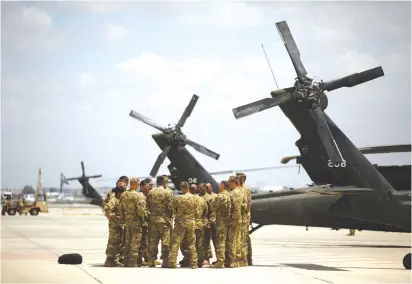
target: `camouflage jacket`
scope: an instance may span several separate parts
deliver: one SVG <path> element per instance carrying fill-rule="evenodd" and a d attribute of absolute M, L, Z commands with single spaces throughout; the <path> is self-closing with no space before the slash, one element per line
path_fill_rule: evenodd
<path fill-rule="evenodd" d="M 119 199 L 114 195 L 113 194 L 113 199 L 112 197 L 106 205 L 105 205 L 103 209 L 105 214 L 109 221 L 109 225 L 112 224 L 121 224 L 119 212 Z"/>
<path fill-rule="evenodd" d="M 120 220 L 125 223 L 125 225 L 133 224 L 137 224 L 141 225 L 145 222 L 147 222 L 148 214 L 145 201 L 139 193 L 134 190 L 128 190 L 123 192 L 120 198 L 119 203 L 119 210 Z"/>
<path fill-rule="evenodd" d="M 147 206 L 150 214 L 149 218 L 150 222 L 163 223 L 172 224 L 173 214 L 173 201 L 174 197 L 172 193 L 162 187 L 156 187 L 151 189 L 147 196 Z"/>
<path fill-rule="evenodd" d="M 245 198 L 245 211 L 244 215 L 246 220 L 244 220 L 249 222 L 251 217 L 251 190 L 247 187 L 244 184 L 243 186 L 239 188 L 241 189 Z"/>
<path fill-rule="evenodd" d="M 208 207 L 206 202 L 204 198 L 200 197 L 199 195 L 195 195 L 195 199 L 197 200 L 197 210 L 196 219 L 196 229 L 202 229 L 208 226 Z"/>
<path fill-rule="evenodd" d="M 241 189 L 238 187 L 230 191 L 231 203 L 231 218 L 229 219 L 236 221 L 242 221 L 242 217 L 244 212 L 245 212 L 245 197 L 242 193 Z"/>
<path fill-rule="evenodd" d="M 215 199 L 213 203 L 213 210 L 215 211 L 216 217 L 216 222 L 224 222 L 228 221 L 231 213 L 231 199 L 230 194 L 228 191 L 224 191 L 218 194 L 217 194 Z"/>
<path fill-rule="evenodd" d="M 213 203 L 217 195 L 214 193 L 210 194 L 206 193 L 203 197 L 207 203 L 208 207 L 208 219 L 210 223 L 215 223 L 216 221 L 216 215 L 214 210 L 213 209 Z"/>
<path fill-rule="evenodd" d="M 102 202 L 102 210 L 104 213 L 104 208 L 111 198 L 114 196 L 114 192 L 112 191 L 113 189 L 112 190 L 108 192 Z"/>
<path fill-rule="evenodd" d="M 174 199 L 174 210 L 176 215 L 175 220 L 176 223 L 185 224 L 191 224 L 195 225 L 196 217 L 198 209 L 198 203 L 194 195 L 190 193 L 186 193 L 186 194 L 176 196 Z"/>

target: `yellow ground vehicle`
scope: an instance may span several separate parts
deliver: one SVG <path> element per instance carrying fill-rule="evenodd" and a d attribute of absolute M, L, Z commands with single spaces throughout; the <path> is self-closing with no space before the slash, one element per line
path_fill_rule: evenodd
<path fill-rule="evenodd" d="M 48 204 L 46 195 L 42 194 L 36 195 L 35 202 L 26 203 L 22 201 L 18 200 L 12 200 L 11 193 L 4 193 L 2 197 L 2 210 L 1 214 L 3 215 L 7 212 L 8 215 L 14 216 L 18 211 L 19 215 L 23 214 L 27 215 L 28 212 L 31 215 L 35 216 L 39 214 L 39 212 L 48 212 Z"/>

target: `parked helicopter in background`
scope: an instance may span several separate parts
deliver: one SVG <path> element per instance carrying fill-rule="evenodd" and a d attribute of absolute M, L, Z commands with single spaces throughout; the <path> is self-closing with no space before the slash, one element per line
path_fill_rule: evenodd
<path fill-rule="evenodd" d="M 345 135 L 324 111 L 329 103 L 324 91 L 330 91 L 343 87 L 351 87 L 384 76 L 382 66 L 331 81 L 318 83 L 309 78 L 300 58 L 300 54 L 287 24 L 286 21 L 275 23 L 298 76 L 293 87 L 271 92 L 272 98 L 266 98 L 232 110 L 236 119 L 250 115 L 278 105 L 302 137 L 295 143 L 300 153 L 299 161 L 315 185 L 311 187 L 254 196 L 252 203 L 252 221 L 260 225 L 277 224 L 353 229 L 411 233 L 411 191 L 396 191 L 393 186 L 350 140 Z M 404 257 L 403 263 L 405 268 L 411 269 L 411 252 Z"/>

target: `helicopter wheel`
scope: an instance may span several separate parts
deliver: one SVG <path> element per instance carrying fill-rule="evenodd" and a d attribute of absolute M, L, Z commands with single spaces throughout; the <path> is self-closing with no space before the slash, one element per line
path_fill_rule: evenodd
<path fill-rule="evenodd" d="M 405 269 L 410 270 L 411 270 L 411 253 L 408 253 L 403 259 L 403 264 L 405 268 Z"/>

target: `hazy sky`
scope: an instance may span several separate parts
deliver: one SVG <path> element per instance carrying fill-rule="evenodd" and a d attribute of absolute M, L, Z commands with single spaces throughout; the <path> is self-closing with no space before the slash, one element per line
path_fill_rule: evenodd
<path fill-rule="evenodd" d="M 327 113 L 357 146 L 411 143 L 411 2 L 359 2 L 343 3 L 335 2 L 247 3 L 143 2 L 126 3 L 112 2 L 55 2 L 1 2 L 2 23 L 1 146 L 1 187 L 19 187 L 36 183 L 38 166 L 43 168 L 43 185 L 58 186 L 60 171 L 68 177 L 81 175 L 80 160 L 85 162 L 87 174 L 103 174 L 104 178 L 115 178 L 123 174 L 131 176 L 148 175 L 160 151 L 150 135 L 158 131 L 128 116 L 131 108 L 164 125 L 176 123 L 194 92 L 200 97 L 193 113 L 182 130 L 189 138 L 221 154 L 221 158 L 217 161 L 200 154 L 188 146 L 189 150 L 209 171 L 276 165 L 283 156 L 299 153 L 294 144 L 300 135 L 278 107 L 237 121 L 232 115 L 232 108 L 266 97 L 276 88 L 260 45 L 264 44 L 280 88 L 291 86 L 296 76 L 293 66 L 273 23 L 286 19 L 301 52 L 302 59 L 309 76 L 329 80 L 382 65 L 386 76 L 350 89 L 344 88 L 330 93 Z M 249 183 L 303 185 L 311 181 L 303 170 L 297 175 L 297 169 L 282 170 L 248 174 Z M 410 154 L 369 156 L 374 163 L 389 164 L 410 164 Z M 167 173 L 166 162 L 158 173 Z"/>

